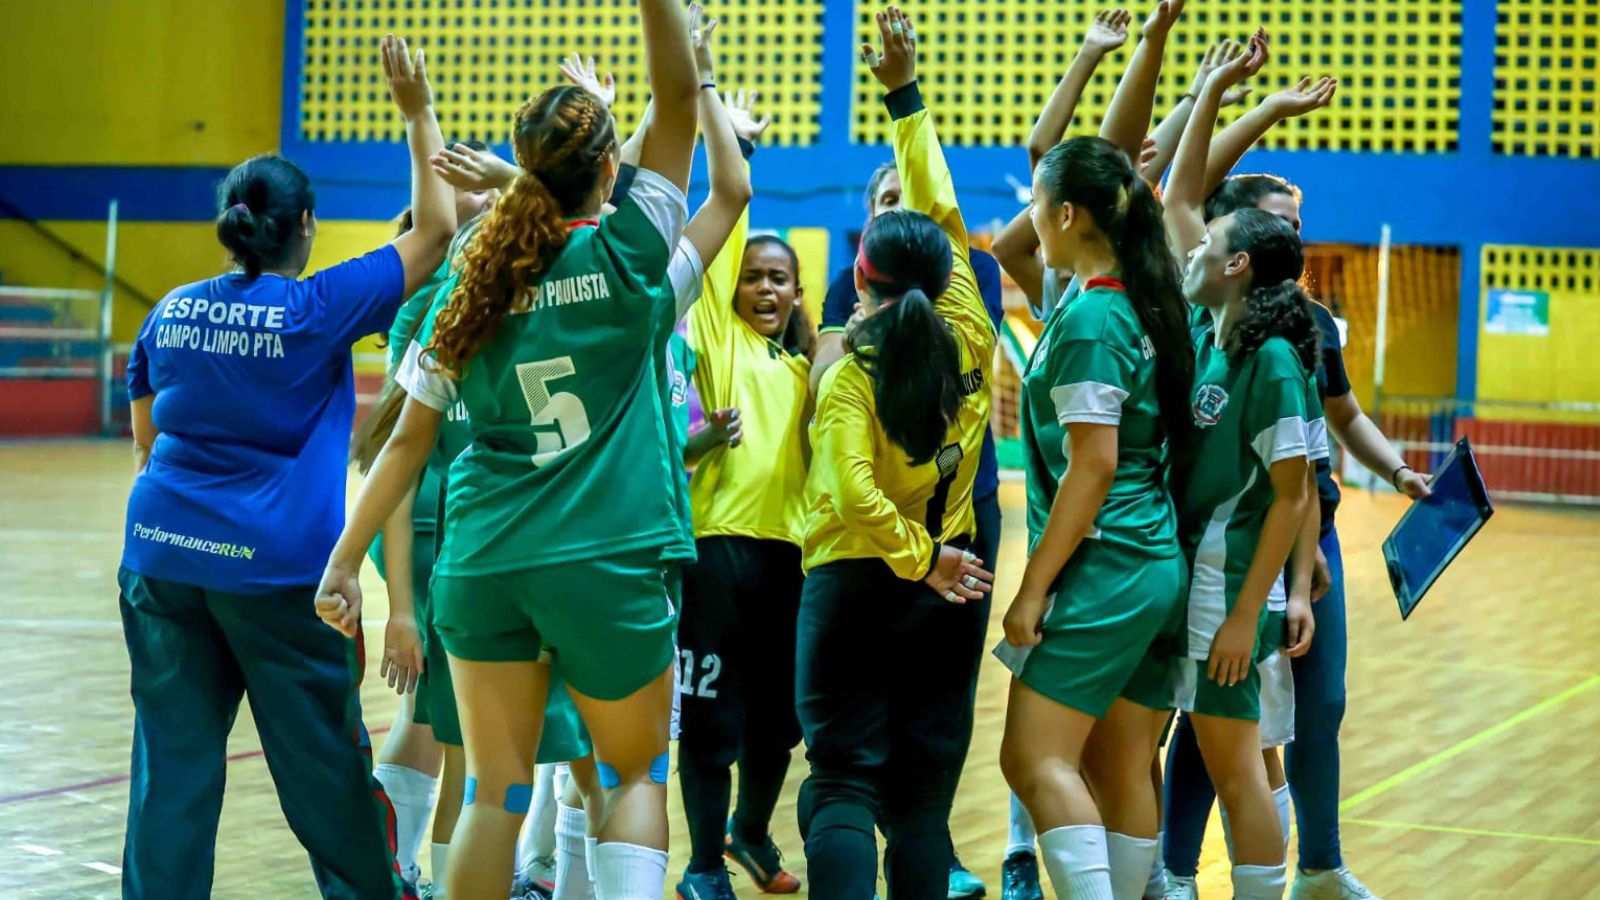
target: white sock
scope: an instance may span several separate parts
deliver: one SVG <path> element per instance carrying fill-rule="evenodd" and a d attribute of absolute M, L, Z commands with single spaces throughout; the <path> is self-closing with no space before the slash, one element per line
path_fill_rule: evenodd
<path fill-rule="evenodd" d="M 1144 892 L 1146 897 L 1162 897 L 1167 891 L 1167 881 L 1163 855 L 1164 849 L 1164 831 L 1159 831 L 1156 840 L 1156 852 L 1154 856 Z"/>
<path fill-rule="evenodd" d="M 516 861 L 518 871 L 526 871 L 535 860 L 552 858 L 555 851 L 556 794 L 553 788 L 554 766 L 550 764 L 536 765 L 533 793 L 529 812 L 519 836 Z"/>
<path fill-rule="evenodd" d="M 1291 815 L 1291 800 L 1289 786 L 1285 784 L 1273 792 L 1273 797 L 1276 806 L 1283 846 L 1286 854 L 1289 843 Z"/>
<path fill-rule="evenodd" d="M 668 859 L 666 851 L 619 842 L 598 843 L 594 851 L 595 868 L 592 873 L 597 900 L 660 900 L 664 892 Z"/>
<path fill-rule="evenodd" d="M 1105 829 L 1101 826 L 1064 826 L 1047 831 L 1038 838 L 1041 857 L 1055 892 L 1061 900 L 1115 900 L 1111 880 Z"/>
<path fill-rule="evenodd" d="M 1271 866 L 1237 866 L 1232 867 L 1232 880 L 1235 900 L 1281 900 L 1286 886 L 1286 869 L 1285 865 Z"/>
<path fill-rule="evenodd" d="M 585 867 L 592 884 L 596 876 L 597 866 L 595 853 L 598 845 L 598 838 L 586 834 L 585 839 L 585 859 L 586 863 Z"/>
<path fill-rule="evenodd" d="M 556 887 L 553 900 L 594 900 L 593 884 L 588 870 L 586 839 L 587 817 L 584 809 L 569 807 L 563 804 L 558 809 L 555 833 L 556 847 Z"/>
<path fill-rule="evenodd" d="M 447 878 L 449 844 L 432 843 L 430 856 L 432 868 L 432 879 L 434 890 L 433 897 L 442 899 L 445 895 L 445 886 Z"/>
<path fill-rule="evenodd" d="M 1228 858 L 1231 862 L 1236 859 L 1234 839 L 1231 830 L 1231 822 L 1225 805 L 1221 801 L 1219 796 L 1217 803 L 1220 814 L 1221 822 Z"/>
<path fill-rule="evenodd" d="M 1035 846 L 1037 835 L 1031 816 L 1018 797 L 1013 792 L 1010 796 L 1009 841 L 1005 856 L 1009 857 L 1019 852 L 1036 853 Z"/>
<path fill-rule="evenodd" d="M 1118 833 L 1108 832 L 1106 836 L 1106 849 L 1114 896 L 1118 900 L 1142 900 L 1145 887 L 1150 877 L 1151 867 L 1157 857 L 1158 845 L 1155 839 L 1138 838 Z"/>
<path fill-rule="evenodd" d="M 421 872 L 416 858 L 436 800 L 438 779 L 418 770 L 394 764 L 380 763 L 374 769 L 374 776 L 382 785 L 394 808 L 396 817 L 397 861 L 404 877 L 414 882 Z"/>

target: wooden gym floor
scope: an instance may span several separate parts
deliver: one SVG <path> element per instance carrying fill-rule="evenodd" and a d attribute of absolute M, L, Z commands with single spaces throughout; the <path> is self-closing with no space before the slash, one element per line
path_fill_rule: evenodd
<path fill-rule="evenodd" d="M 1388 898 L 1600 898 L 1600 513 L 1505 507 L 1408 623 L 1399 621 L 1377 547 L 1404 507 L 1395 497 L 1351 493 L 1339 515 L 1348 567 L 1351 654 L 1349 711 L 1344 732 L 1344 843 L 1346 859 L 1369 885 Z M 0 633 L 6 658 L 0 669 L 0 898 L 92 898 L 117 896 L 132 714 L 114 583 L 130 464 L 126 442 L 0 443 Z M 315 897 L 305 857 L 282 820 L 250 717 L 241 714 L 230 744 L 231 764 L 219 838 L 215 897 Z M 985 663 L 972 751 L 952 822 L 962 858 L 998 893 L 998 868 L 1006 840 L 1007 793 L 996 763 L 1007 684 L 1001 668 L 991 660 Z M 1006 539 L 989 642 L 999 640 L 999 622 L 1023 566 L 1020 483 L 1005 488 Z M 799 751 L 773 829 L 791 867 L 804 879 L 804 857 L 794 822 L 794 791 L 805 771 Z M 1215 817 L 1200 878 L 1203 897 L 1227 897 L 1227 865 Z M 391 723 L 396 698 L 379 687 L 374 650 L 363 695 L 368 723 L 376 732 Z M 687 844 L 674 782 L 671 885 L 681 870 Z M 384 594 L 369 569 L 369 633 L 381 634 Z M 741 897 L 757 896 L 738 876 Z"/>

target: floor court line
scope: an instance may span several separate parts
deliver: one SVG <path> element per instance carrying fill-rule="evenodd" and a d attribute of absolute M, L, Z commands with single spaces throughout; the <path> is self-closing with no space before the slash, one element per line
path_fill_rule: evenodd
<path fill-rule="evenodd" d="M 1548 835 L 1519 832 L 1481 829 L 1359 818 L 1342 818 L 1340 823 L 1394 830 L 1410 830 L 1480 837 L 1486 837 L 1599 847 L 1600 840 L 1568 835 Z"/>
<path fill-rule="evenodd" d="M 87 781 L 7 795 L 0 796 L 0 806 L 63 795 L 86 790 L 128 782 L 131 778 L 131 774 L 126 772 Z M 263 756 L 264 751 L 258 748 L 227 755 L 226 761 L 231 762 Z M 369 734 L 374 736 L 387 733 L 391 726 L 369 729 Z"/>
<path fill-rule="evenodd" d="M 1527 720 L 1553 709 L 1580 694 L 1600 686 L 1600 675 L 1593 675 L 1578 684 L 1533 705 L 1405 769 L 1374 784 L 1341 802 L 1338 811 L 1344 813 L 1393 789 L 1433 769 L 1455 757 L 1506 732 Z"/>

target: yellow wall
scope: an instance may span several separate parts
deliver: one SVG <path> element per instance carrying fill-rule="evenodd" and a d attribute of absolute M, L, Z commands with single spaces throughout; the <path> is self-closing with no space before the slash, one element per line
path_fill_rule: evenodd
<path fill-rule="evenodd" d="M 1477 396 L 1482 400 L 1600 403 L 1600 366 L 1595 363 L 1596 348 L 1600 346 L 1600 250 L 1489 245 L 1483 248 L 1482 290 L 1480 309 Z M 1549 335 L 1492 334 L 1483 328 L 1487 311 L 1487 296 L 1490 289 L 1544 291 L 1549 294 Z M 1500 408 L 1494 412 L 1497 418 L 1562 421 L 1574 417 L 1568 413 L 1549 414 Z"/>
<path fill-rule="evenodd" d="M 227 165 L 278 147 L 280 119 L 285 0 L 6 0 L 0 30 L 0 164 L 99 165 Z"/>

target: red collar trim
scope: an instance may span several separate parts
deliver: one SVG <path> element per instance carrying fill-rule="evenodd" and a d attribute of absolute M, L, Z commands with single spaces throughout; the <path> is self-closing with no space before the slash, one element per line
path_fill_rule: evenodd
<path fill-rule="evenodd" d="M 576 230 L 583 227 L 597 227 L 600 223 L 598 218 L 593 218 L 589 219 L 583 219 L 569 220 L 566 224 L 569 231 Z"/>
<path fill-rule="evenodd" d="M 1126 293 L 1126 286 L 1118 279 L 1107 276 L 1097 276 L 1088 280 L 1084 285 L 1084 290 L 1086 291 L 1098 288 L 1105 288 L 1122 293 Z"/>

